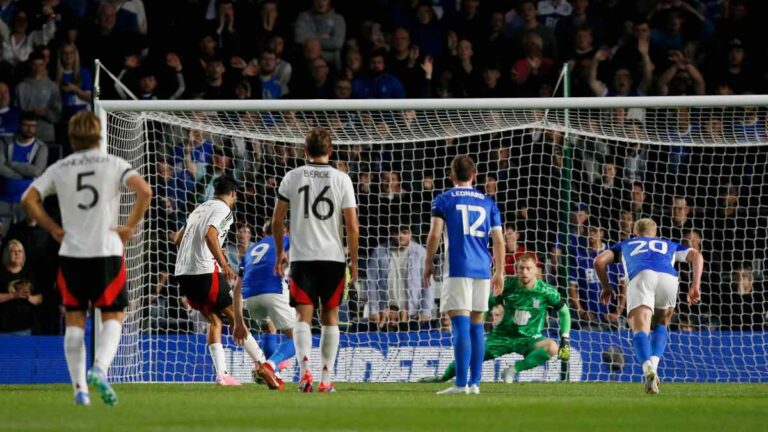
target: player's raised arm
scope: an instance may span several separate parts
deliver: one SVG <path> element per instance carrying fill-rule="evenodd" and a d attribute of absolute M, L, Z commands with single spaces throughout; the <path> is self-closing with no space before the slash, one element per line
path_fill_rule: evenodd
<path fill-rule="evenodd" d="M 356 282 L 358 275 L 358 262 L 359 234 L 360 230 L 356 207 L 343 208 L 343 215 L 345 224 L 349 257 L 350 262 L 349 266 L 350 274 L 350 283 Z"/>
<path fill-rule="evenodd" d="M 273 214 L 272 223 L 272 233 L 284 233 L 284 222 L 288 212 L 289 206 L 289 202 L 281 196 L 278 199 Z M 287 256 L 285 253 L 282 235 L 274 235 L 276 258 L 274 271 L 275 275 L 283 277 L 285 276 L 285 270 L 287 263 Z"/>
<path fill-rule="evenodd" d="M 115 229 L 123 242 L 124 244 L 129 240 L 138 224 L 144 216 L 149 206 L 152 196 L 152 192 L 151 188 L 145 179 L 137 173 L 128 178 L 125 182 L 125 186 L 137 196 L 131 212 L 128 217 L 125 224 Z"/>
<path fill-rule="evenodd" d="M 609 281 L 607 267 L 611 264 L 615 262 L 615 256 L 613 250 L 605 250 L 594 259 L 594 268 L 601 284 L 602 290 L 600 294 L 601 301 L 605 304 L 608 304 L 613 294 Z"/>
<path fill-rule="evenodd" d="M 687 297 L 689 303 L 696 304 L 700 301 L 701 292 L 700 287 L 704 264 L 704 259 L 701 253 L 694 249 L 690 249 L 686 256 L 686 262 L 690 263 L 693 267 L 692 272 L 693 273 L 691 285 Z"/>
<path fill-rule="evenodd" d="M 423 283 L 426 288 L 430 285 L 430 278 L 434 273 L 434 258 L 439 246 L 444 226 L 444 221 L 441 217 L 433 216 L 431 219 L 430 229 L 427 240 L 426 254 L 425 258 L 423 278 Z"/>

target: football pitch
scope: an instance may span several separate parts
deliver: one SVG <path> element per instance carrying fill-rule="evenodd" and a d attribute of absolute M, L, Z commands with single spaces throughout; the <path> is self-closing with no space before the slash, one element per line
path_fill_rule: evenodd
<path fill-rule="evenodd" d="M 433 431 L 456 430 L 473 431 L 494 430 L 517 431 L 701 431 L 714 430 L 730 432 L 766 430 L 768 422 L 768 384 L 662 384 L 660 396 L 642 394 L 642 384 L 483 384 L 481 395 L 436 396 L 433 392 L 445 388 L 445 384 L 341 384 L 335 394 L 302 394 L 295 391 L 296 384 L 289 384 L 290 391 L 274 392 L 253 384 L 226 388 L 205 384 L 174 385 L 156 384 L 115 385 L 120 398 L 117 407 L 107 407 L 92 393 L 93 405 L 89 407 L 74 407 L 69 385 L 44 385 L 0 386 L 0 431 L 61 431 L 65 430 L 126 431 L 216 431 L 220 430 L 341 431 Z"/>

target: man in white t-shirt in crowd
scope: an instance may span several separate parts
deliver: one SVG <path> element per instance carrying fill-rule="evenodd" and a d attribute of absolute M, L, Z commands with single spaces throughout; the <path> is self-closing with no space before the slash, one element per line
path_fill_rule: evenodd
<path fill-rule="evenodd" d="M 186 226 L 177 234 L 175 244 L 179 247 L 175 268 L 175 273 L 181 293 L 185 296 L 191 307 L 201 312 L 209 324 L 207 338 L 208 348 L 212 358 L 216 374 L 216 383 L 225 386 L 240 386 L 239 382 L 231 376 L 227 368 L 225 354 L 221 340 L 222 324 L 221 315 L 226 316 L 231 324 L 235 322 L 233 306 L 232 291 L 228 281 L 237 279 L 237 275 L 230 264 L 222 247 L 233 221 L 233 215 L 231 210 L 237 199 L 237 186 L 233 178 L 223 174 L 214 181 L 214 198 L 198 206 L 188 217 Z M 266 361 L 262 351 L 252 335 L 248 334 L 243 343 L 244 348 L 253 361 L 260 365 Z"/>
<path fill-rule="evenodd" d="M 315 308 L 321 307 L 320 319 L 322 326 L 320 344 L 322 373 L 318 392 L 335 392 L 331 378 L 339 343 L 338 310 L 343 297 L 346 279 L 346 257 L 342 229 L 342 215 L 346 229 L 349 258 L 350 284 L 357 279 L 357 270 L 359 230 L 356 201 L 352 181 L 348 175 L 330 166 L 329 159 L 332 153 L 331 135 L 327 129 L 317 128 L 308 133 L 305 143 L 305 153 L 308 163 L 287 173 L 279 186 L 277 203 L 273 214 L 272 233 L 283 233 L 284 220 L 290 208 L 291 251 L 290 256 L 290 299 L 297 312 L 297 322 L 294 328 L 294 343 L 301 376 L 299 391 L 313 392 L 313 380 L 309 367 L 312 345 L 311 324 Z M 274 236 L 277 259 L 274 272 L 283 276 L 288 258 L 284 248 L 282 236 Z"/>
<path fill-rule="evenodd" d="M 64 341 L 65 355 L 74 390 L 76 405 L 90 405 L 88 384 L 96 386 L 103 401 L 109 405 L 117 404 L 117 396 L 107 380 L 107 372 L 118 349 L 124 317 L 124 310 L 128 305 L 124 251 L 124 246 L 143 217 L 152 196 L 151 188 L 141 175 L 121 158 L 103 153 L 99 148 L 101 128 L 99 118 L 90 111 L 81 111 L 70 119 L 68 129 L 69 140 L 75 153 L 55 163 L 30 185 L 22 197 L 22 202 L 28 215 L 60 242 L 59 257 L 58 284 L 66 311 L 66 327 Z M 98 336 L 93 366 L 86 375 L 86 353 L 84 341 L 86 315 L 90 306 L 101 309 L 102 329 Z M 135 203 L 124 225 L 118 226 L 121 185 L 136 195 Z M 63 227 L 54 221 L 42 207 L 42 198 L 53 194 L 58 195 Z"/>

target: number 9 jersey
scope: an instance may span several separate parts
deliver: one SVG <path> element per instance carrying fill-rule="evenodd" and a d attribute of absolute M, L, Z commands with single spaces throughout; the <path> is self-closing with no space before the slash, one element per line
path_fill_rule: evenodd
<path fill-rule="evenodd" d="M 657 237 L 635 237 L 616 244 L 611 249 L 614 255 L 614 262 L 624 264 L 626 277 L 631 280 L 639 273 L 645 270 L 650 270 L 671 275 L 677 278 L 678 274 L 674 267 L 674 262 L 684 262 L 690 249 L 690 247 Z"/>
<path fill-rule="evenodd" d="M 492 199 L 472 187 L 455 187 L 435 198 L 432 207 L 432 216 L 443 219 L 445 223 L 445 242 L 448 253 L 447 266 L 448 277 L 455 278 L 491 279 L 491 255 L 489 251 L 490 237 L 491 230 L 502 229 L 501 218 L 497 205 Z"/>
<path fill-rule="evenodd" d="M 65 235 L 59 251 L 59 256 L 81 258 L 123 256 L 123 243 L 114 228 L 118 226 L 120 198 L 120 187 L 125 185 L 127 180 L 138 173 L 123 159 L 113 155 L 105 154 L 96 148 L 77 152 L 55 163 L 46 169 L 44 173 L 29 186 L 38 190 L 42 198 L 54 194 L 58 195 L 63 227 Z"/>
<path fill-rule="evenodd" d="M 278 191 L 278 199 L 288 202 L 290 206 L 290 231 L 292 240 L 290 258 L 291 263 L 309 261 L 321 261 L 346 262 L 343 240 L 342 221 L 342 209 L 357 208 L 352 181 L 348 175 L 332 167 L 328 164 L 309 163 L 288 172 L 281 182 Z"/>

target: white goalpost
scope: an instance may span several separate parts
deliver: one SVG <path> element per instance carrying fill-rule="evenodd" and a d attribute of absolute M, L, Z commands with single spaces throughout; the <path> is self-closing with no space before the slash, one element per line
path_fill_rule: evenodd
<path fill-rule="evenodd" d="M 172 275 L 175 256 L 173 237 L 193 208 L 210 197 L 210 182 L 221 173 L 233 174 L 241 188 L 234 219 L 256 233 L 271 216 L 277 187 L 285 172 L 303 163 L 303 140 L 310 128 L 323 127 L 332 131 L 335 165 L 350 174 L 355 185 L 361 223 L 360 280 L 348 289 L 342 309 L 342 339 L 334 380 L 359 382 L 412 381 L 441 372 L 453 358 L 450 332 L 438 312 L 441 282 L 439 275 L 429 288 L 414 285 L 404 276 L 401 284 L 389 284 L 395 252 L 425 246 L 432 198 L 450 186 L 447 169 L 455 155 L 470 154 L 478 165 L 478 187 L 498 201 L 512 255 L 523 250 L 534 252 L 541 263 L 542 277 L 558 288 L 572 306 L 572 358 L 566 366 L 556 359 L 521 376 L 525 381 L 626 381 L 639 379 L 640 369 L 633 356 L 621 296 L 609 307 L 598 305 L 594 271 L 588 267 L 589 255 L 628 236 L 633 219 L 654 217 L 664 237 L 698 248 L 706 258 L 702 305 L 688 305 L 684 299 L 689 280 L 686 266 L 681 267 L 681 293 L 668 351 L 659 369 L 666 381 L 768 382 L 768 306 L 765 291 L 768 206 L 768 96 L 737 96 L 493 99 L 206 101 L 97 101 L 97 109 L 104 123 L 105 151 L 127 159 L 152 185 L 156 194 L 144 224 L 126 248 L 130 305 L 119 350 L 109 374 L 118 382 L 207 382 L 214 378 L 206 346 L 204 320 L 182 301 Z M 251 365 L 226 332 L 224 342 L 236 378 L 249 379 Z M 501 380 L 501 371 L 520 357 L 514 354 L 484 364 L 484 380 Z M 126 193 L 120 217 L 128 217 L 130 204 Z M 550 320 L 549 333 L 557 338 L 557 319 Z M 621 268 L 612 270 L 618 291 Z M 234 224 L 228 243 L 238 242 Z M 295 378 L 296 370 L 288 368 L 287 379 Z"/>

